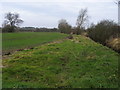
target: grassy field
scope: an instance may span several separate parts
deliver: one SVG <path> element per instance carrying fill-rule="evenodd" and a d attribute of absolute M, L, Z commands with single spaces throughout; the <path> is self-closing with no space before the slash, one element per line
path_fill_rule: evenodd
<path fill-rule="evenodd" d="M 2 35 L 2 39 L 3 43 L 2 41 L 3 50 L 3 54 L 7 52 L 11 52 L 16 50 L 19 49 L 28 48 L 36 46 L 41 44 L 55 40 L 63 38 L 66 36 L 67 36 L 67 35 L 59 33 L 53 33 L 47 32 L 49 33 L 45 32 L 25 32 L 27 33 L 23 32 L 25 33 L 3 33 Z"/>
<path fill-rule="evenodd" d="M 40 46 L 36 47 L 35 48 L 17 52 L 12 55 L 10 55 L 9 59 L 4 59 L 3 62 L 3 88 L 118 88 L 118 58 L 119 54 L 108 48 L 94 42 L 88 38 L 83 36 L 74 36 L 74 39 L 70 39 L 58 40 L 51 43 L 47 43 Z"/>

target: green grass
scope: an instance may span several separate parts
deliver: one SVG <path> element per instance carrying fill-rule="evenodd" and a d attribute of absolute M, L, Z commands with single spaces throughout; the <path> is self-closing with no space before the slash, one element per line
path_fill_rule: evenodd
<path fill-rule="evenodd" d="M 10 59 L 4 59 L 3 62 L 4 67 L 3 70 L 3 88 L 118 88 L 118 53 L 115 52 L 108 48 L 94 42 L 88 38 L 81 36 L 74 36 L 74 39 L 61 40 L 53 42 L 53 43 L 44 44 L 35 48 L 31 50 L 26 50 L 18 52 L 14 53 L 16 54 L 10 55 Z"/>
<path fill-rule="evenodd" d="M 44 43 L 59 39 L 64 38 L 66 35 L 67 37 L 67 35 L 59 33 L 42 32 L 25 32 L 27 33 L 23 32 L 25 33 L 3 33 L 2 36 L 2 42 L 3 40 L 2 44 L 3 48 L 3 53 L 15 51 L 15 50 L 20 49 L 28 48 L 36 46 Z"/>

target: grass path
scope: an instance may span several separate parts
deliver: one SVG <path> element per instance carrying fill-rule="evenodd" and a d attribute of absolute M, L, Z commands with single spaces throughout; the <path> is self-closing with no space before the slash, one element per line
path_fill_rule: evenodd
<path fill-rule="evenodd" d="M 117 88 L 118 86 L 118 53 L 115 52 L 108 48 L 96 43 L 88 38 L 87 38 L 83 36 L 74 36 L 74 39 L 59 40 L 59 41 L 41 45 L 41 46 L 36 47 L 33 49 L 21 51 L 16 53 L 12 55 L 11 54 L 9 59 L 7 59 L 3 60 L 3 66 L 4 64 L 3 73 L 3 87 L 6 88 L 67 88 L 65 87 L 71 88 L 69 87 L 76 88 Z"/>

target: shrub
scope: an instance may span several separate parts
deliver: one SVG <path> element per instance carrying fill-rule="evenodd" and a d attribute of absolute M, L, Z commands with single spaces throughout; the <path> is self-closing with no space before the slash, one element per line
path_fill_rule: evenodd
<path fill-rule="evenodd" d="M 85 29 L 83 28 L 81 29 L 77 27 L 74 27 L 72 30 L 73 34 L 75 34 L 79 35 L 85 32 Z"/>
<path fill-rule="evenodd" d="M 113 38 L 118 37 L 120 37 L 120 30 L 118 29 L 118 25 L 112 21 L 106 20 L 104 20 L 100 22 L 96 25 L 92 25 L 88 30 L 88 36 L 95 41 L 100 43 L 106 45 L 106 41 L 111 37 L 115 37 Z"/>
<path fill-rule="evenodd" d="M 15 26 L 6 25 L 3 29 L 2 27 L 2 32 L 15 32 Z"/>
<path fill-rule="evenodd" d="M 58 28 L 61 33 L 70 34 L 71 32 L 71 25 L 69 25 L 67 21 L 64 19 L 62 19 L 59 21 Z"/>

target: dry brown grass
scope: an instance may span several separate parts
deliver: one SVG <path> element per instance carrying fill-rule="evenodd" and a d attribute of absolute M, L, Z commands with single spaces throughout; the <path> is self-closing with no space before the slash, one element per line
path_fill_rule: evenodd
<path fill-rule="evenodd" d="M 88 37 L 88 33 L 87 32 L 83 32 L 81 35 Z"/>
<path fill-rule="evenodd" d="M 107 45 L 117 51 L 120 52 L 120 38 L 111 38 L 107 41 Z"/>

